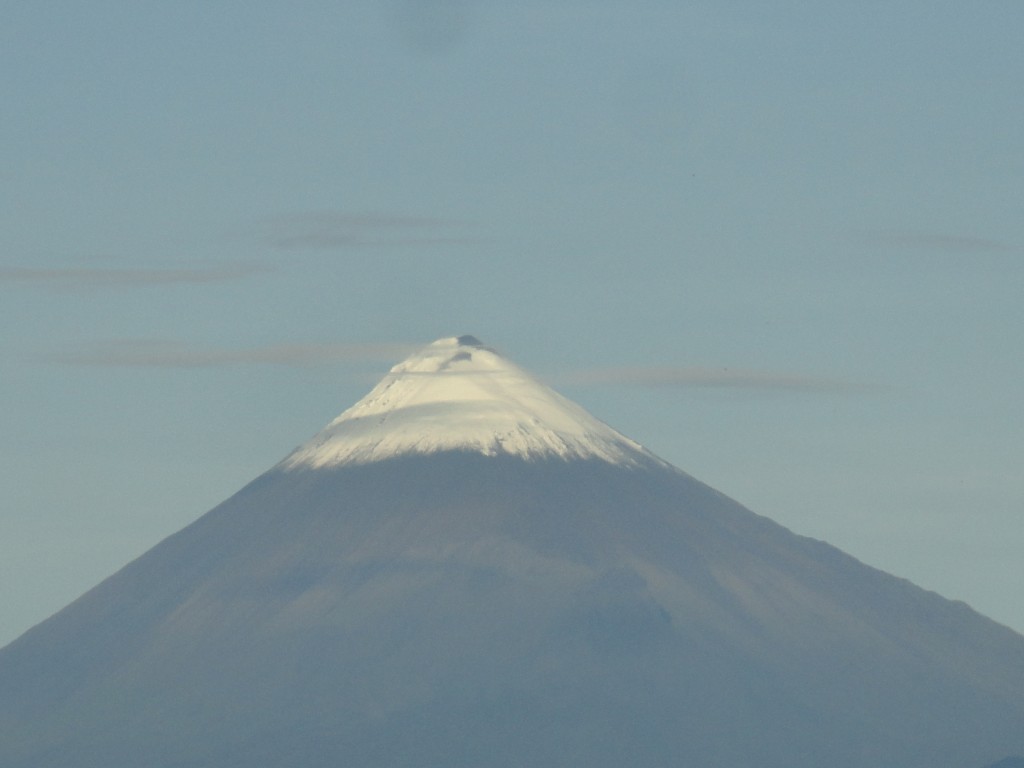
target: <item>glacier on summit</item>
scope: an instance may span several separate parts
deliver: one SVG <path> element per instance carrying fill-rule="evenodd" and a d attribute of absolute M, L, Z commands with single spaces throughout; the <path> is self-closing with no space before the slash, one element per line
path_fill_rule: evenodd
<path fill-rule="evenodd" d="M 658 461 L 653 455 L 542 383 L 473 336 L 440 338 L 395 366 L 374 389 L 281 463 L 286 469 L 315 468 L 372 462 L 405 454 L 426 454 L 449 450 L 464 450 L 491 455 L 508 455 L 531 459 L 547 457 L 585 459 L 592 458 L 629 465 Z"/>

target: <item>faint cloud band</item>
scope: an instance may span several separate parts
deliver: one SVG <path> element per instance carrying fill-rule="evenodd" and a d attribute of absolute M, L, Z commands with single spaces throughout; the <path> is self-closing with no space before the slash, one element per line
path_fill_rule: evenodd
<path fill-rule="evenodd" d="M 408 355 L 416 346 L 393 343 L 366 344 L 354 343 L 287 343 L 237 349 L 201 347 L 175 341 L 159 340 L 120 340 L 93 345 L 71 352 L 52 355 L 47 359 L 64 364 L 85 366 L 187 368 L 204 368 L 243 365 L 274 365 L 298 367 L 347 362 L 390 362 Z"/>
<path fill-rule="evenodd" d="M 711 389 L 764 390 L 833 393 L 862 391 L 873 388 L 868 385 L 837 379 L 796 374 L 746 370 L 741 369 L 701 367 L 632 367 L 620 368 L 593 369 L 569 373 L 560 378 L 565 384 L 584 385 L 625 385 L 651 388 L 684 389 L 698 388 Z"/>
<path fill-rule="evenodd" d="M 949 253 L 959 253 L 990 254 L 1019 252 L 1021 249 L 1003 241 L 987 238 L 968 235 L 959 235 L 944 233 L 935 233 L 907 230 L 885 230 L 867 233 L 862 238 L 869 244 L 878 246 Z"/>
<path fill-rule="evenodd" d="M 93 268 L 71 267 L 42 268 L 28 267 L 0 267 L 0 282 L 13 282 L 34 283 L 64 288 L 89 287 L 121 287 L 176 284 L 203 284 L 238 280 L 266 270 L 264 266 L 253 264 L 233 264 L 222 267 L 210 268 Z"/>
<path fill-rule="evenodd" d="M 67 365 L 109 367 L 191 369 L 251 365 L 266 365 L 300 367 L 342 363 L 370 363 L 393 364 L 419 349 L 421 345 L 400 343 L 282 343 L 243 348 L 208 347 L 168 340 L 125 339 L 88 345 L 71 351 L 47 356 L 47 360 Z M 704 367 L 621 367 L 583 370 L 564 373 L 556 377 L 556 386 L 633 386 L 668 389 L 703 389 L 824 393 L 851 393 L 879 389 L 875 386 L 838 379 L 787 373 Z"/>
<path fill-rule="evenodd" d="M 279 250 L 324 250 L 463 245 L 479 241 L 464 234 L 467 223 L 450 219 L 394 214 L 353 214 L 325 211 L 274 217 L 268 221 L 267 242 Z"/>

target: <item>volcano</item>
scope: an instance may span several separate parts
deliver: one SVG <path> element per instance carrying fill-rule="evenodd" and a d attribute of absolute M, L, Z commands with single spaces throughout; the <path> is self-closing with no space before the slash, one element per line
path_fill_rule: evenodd
<path fill-rule="evenodd" d="M 861 563 L 826 543 L 796 535 L 676 469 L 544 385 L 472 336 L 437 340 L 395 367 L 366 397 L 249 485 L 0 651 L 0 764 L 8 768 L 157 768 L 326 766 L 489 768 L 520 766 L 762 768 L 975 768 L 1024 751 L 1024 637 L 956 603 Z"/>

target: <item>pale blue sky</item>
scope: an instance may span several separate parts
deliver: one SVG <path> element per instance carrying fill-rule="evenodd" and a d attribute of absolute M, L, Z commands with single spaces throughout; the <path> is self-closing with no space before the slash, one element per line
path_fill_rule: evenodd
<path fill-rule="evenodd" d="M 1024 631 L 1024 416 L 1022 410 L 1024 305 L 1024 5 L 1018 2 L 774 3 L 447 1 L 136 3 L 7 3 L 0 36 L 0 287 L 3 503 L 0 513 L 0 643 L 11 639 L 241 487 L 359 398 L 405 349 L 447 335 L 472 333 L 532 370 L 619 430 L 760 513 Z"/>

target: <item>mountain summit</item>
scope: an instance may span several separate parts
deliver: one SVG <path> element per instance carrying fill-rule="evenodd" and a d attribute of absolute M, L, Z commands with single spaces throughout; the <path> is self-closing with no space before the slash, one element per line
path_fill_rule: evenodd
<path fill-rule="evenodd" d="M 408 768 L 578 767 L 829 768 L 971 768 L 1024 752 L 1024 637 L 956 603 L 863 564 L 827 544 L 796 535 L 651 455 L 469 336 L 436 341 L 394 368 L 373 391 L 282 462 L 0 651 L 0 764 L 6 768 L 177 768 L 270 766 Z"/>
<path fill-rule="evenodd" d="M 544 385 L 473 336 L 441 338 L 394 367 L 372 391 L 282 462 L 286 468 L 310 467 L 314 468 L 371 462 L 407 454 L 427 454 L 450 450 L 463 450 L 492 455 L 507 455 L 530 459 L 549 458 L 599 458 L 610 462 L 630 464 L 652 460 L 653 456 L 576 405 Z"/>

